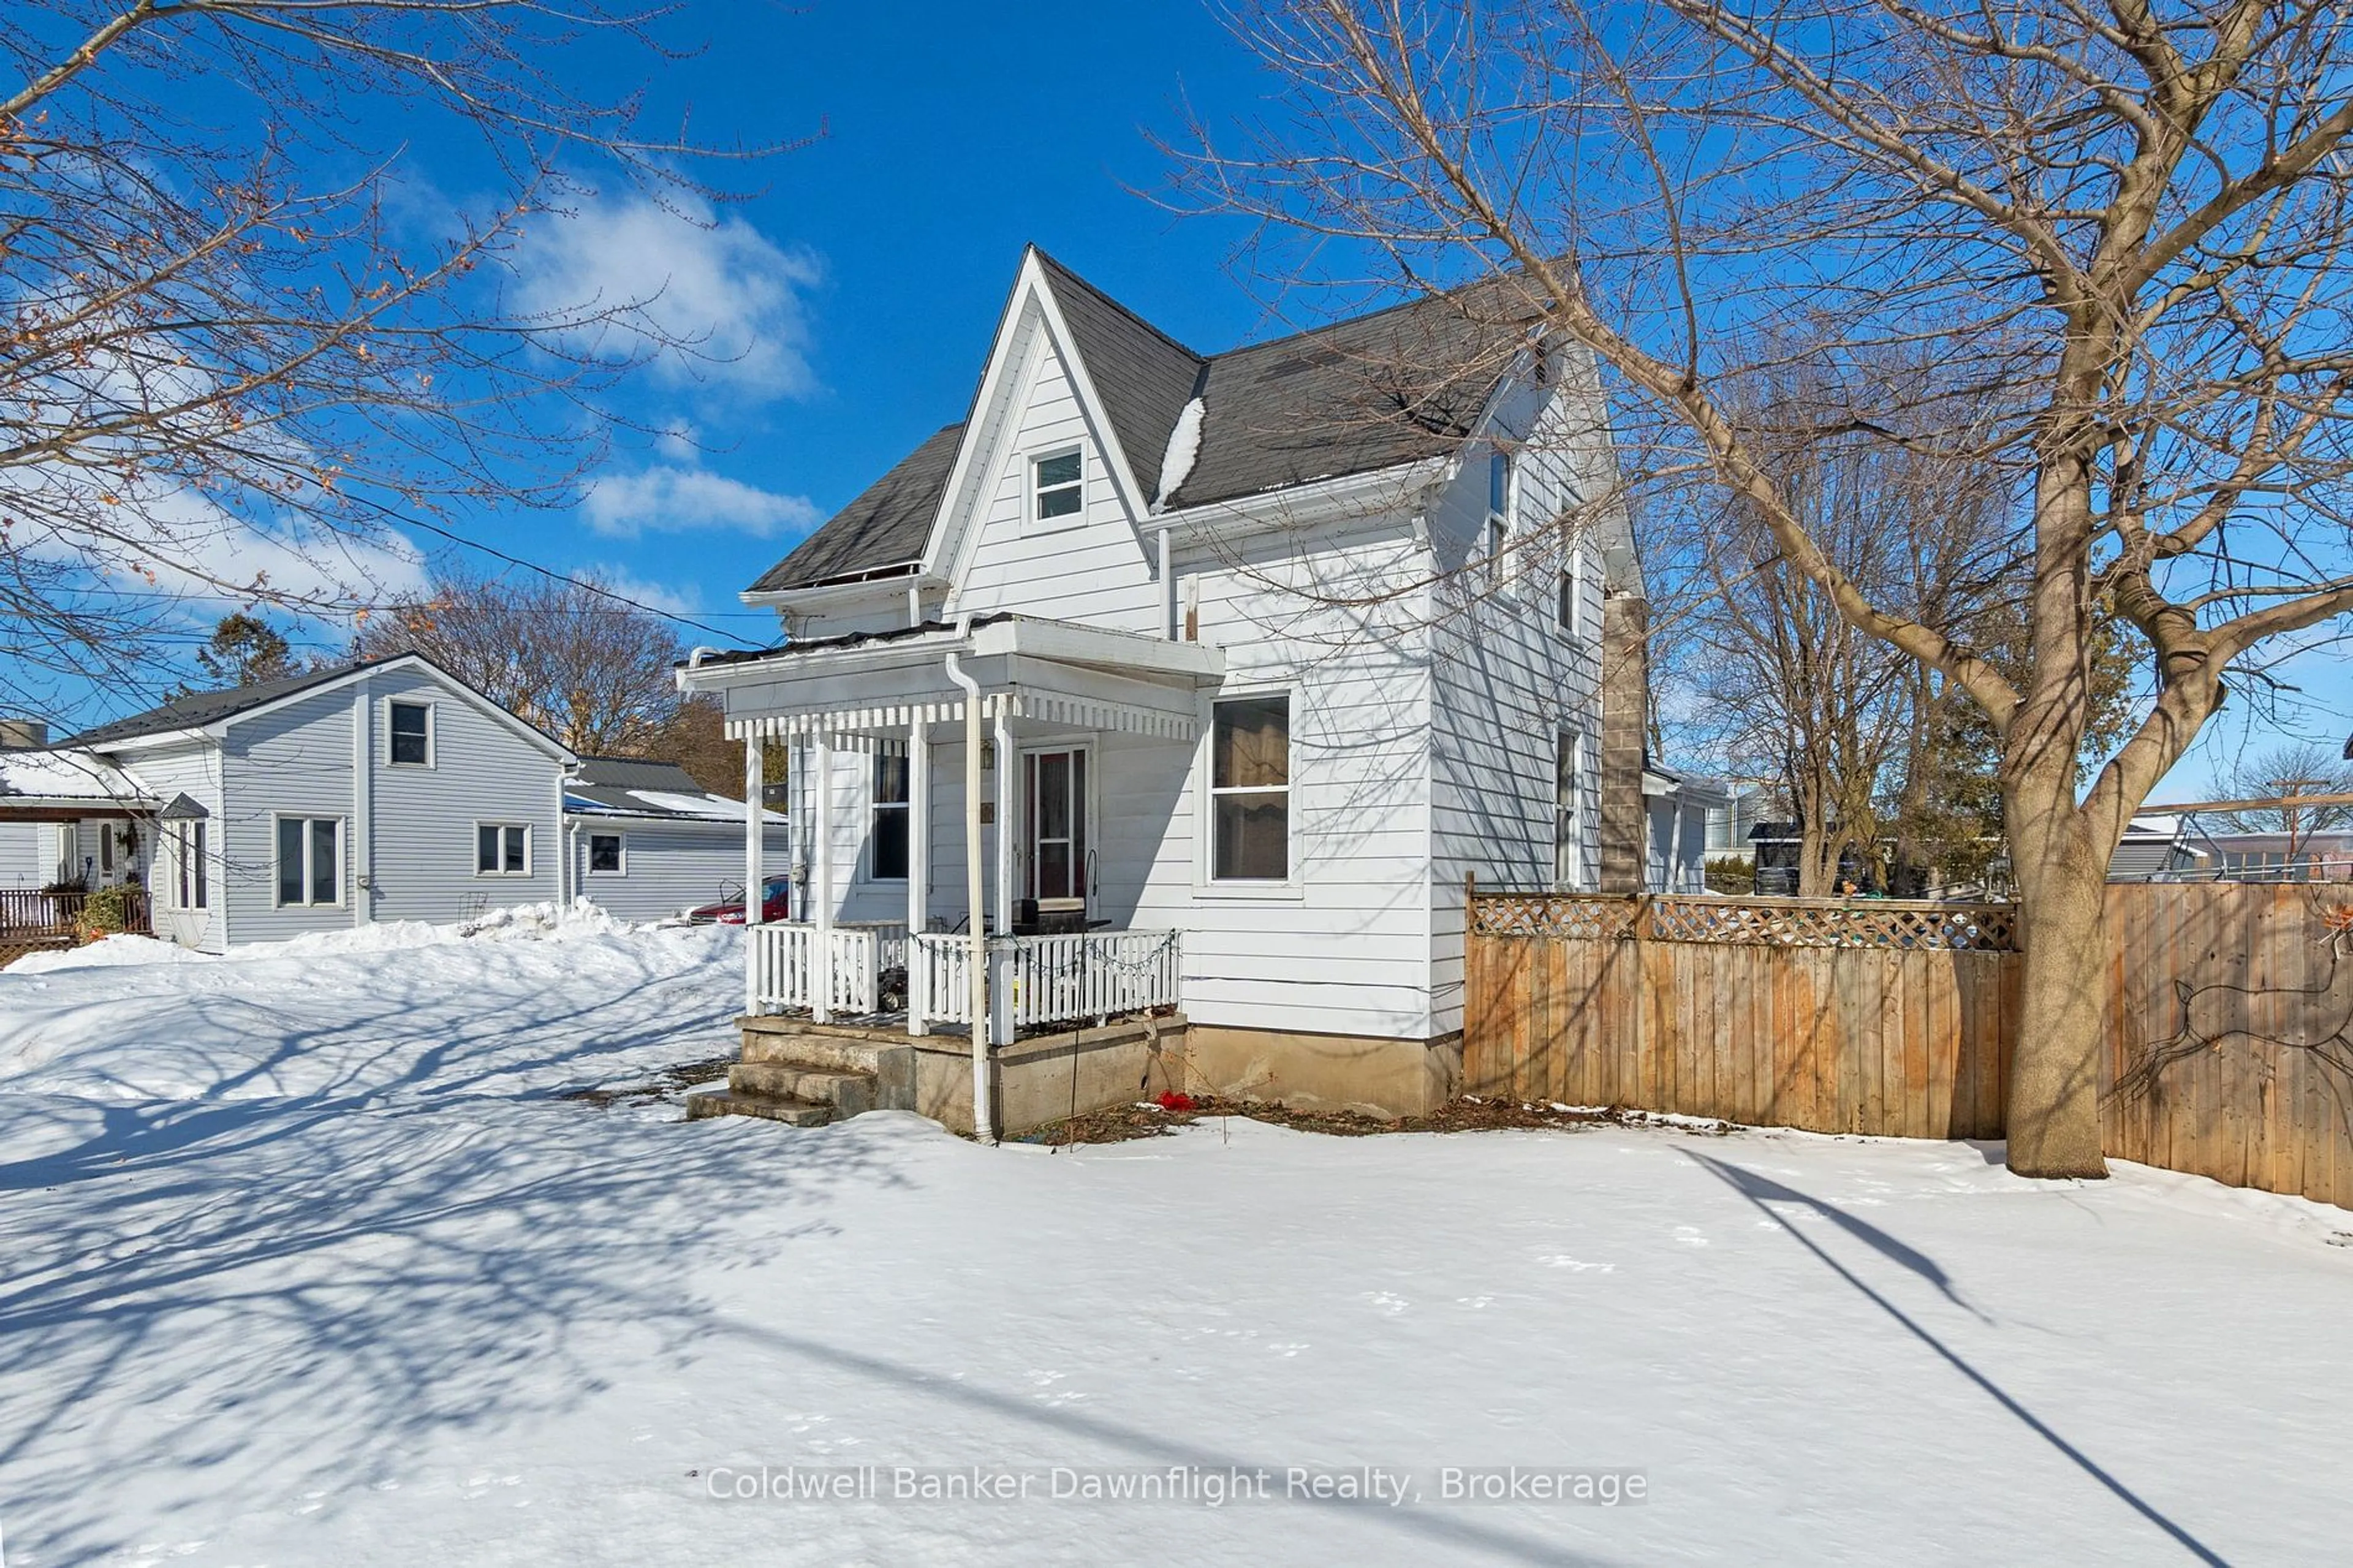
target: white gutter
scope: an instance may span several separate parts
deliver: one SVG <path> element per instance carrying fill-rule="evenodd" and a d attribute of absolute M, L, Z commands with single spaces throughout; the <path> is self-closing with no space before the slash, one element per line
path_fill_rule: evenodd
<path fill-rule="evenodd" d="M 979 683 L 963 670 L 957 650 L 945 654 L 944 674 L 965 693 L 965 850 L 969 939 L 967 1003 L 971 1026 L 975 1134 L 981 1141 L 995 1142 L 990 1106 L 989 1042 L 983 903 L 983 872 L 980 844 L 981 727 Z M 956 635 L 960 643 L 970 632 L 970 616 L 959 616 Z M 999 758 L 1000 768 L 1009 765 L 1008 759 Z"/>

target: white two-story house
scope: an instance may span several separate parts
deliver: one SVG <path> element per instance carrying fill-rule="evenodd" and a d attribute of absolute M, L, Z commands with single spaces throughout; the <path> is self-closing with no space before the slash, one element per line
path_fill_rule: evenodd
<path fill-rule="evenodd" d="M 1581 351 L 1548 341 L 1515 283 L 1492 283 L 1216 355 L 1187 349 L 1034 248 L 1025 254 L 965 417 L 937 431 L 752 585 L 744 598 L 781 616 L 783 646 L 755 654 L 697 653 L 681 683 L 722 697 L 756 798 L 774 755 L 788 756 L 794 847 L 794 921 L 753 933 L 746 1029 L 767 1016 L 870 1016 L 906 997 L 904 1029 L 919 1041 L 970 1024 L 971 921 L 988 935 L 990 1050 L 1144 1007 L 1178 1010 L 1188 1087 L 1414 1114 L 1451 1096 L 1460 1058 L 1465 886 L 1640 889 L 1644 877 L 1642 593 L 1594 366 Z"/>

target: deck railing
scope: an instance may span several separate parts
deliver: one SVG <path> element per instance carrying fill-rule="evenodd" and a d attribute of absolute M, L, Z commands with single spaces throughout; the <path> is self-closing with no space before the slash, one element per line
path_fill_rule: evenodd
<path fill-rule="evenodd" d="M 82 891 L 51 893 L 27 889 L 0 889 L 0 931 L 16 939 L 50 935 L 66 936 L 75 932 L 80 925 L 90 894 Z M 148 894 L 143 888 L 126 889 L 123 910 L 125 929 L 144 934 L 152 930 Z"/>
<path fill-rule="evenodd" d="M 772 922 L 753 927 L 751 944 L 751 1009 L 757 1014 L 802 1009 L 828 1016 L 863 1016 L 879 1011 L 881 972 L 908 963 L 908 939 L 905 926 L 879 922 L 837 925 L 830 930 L 824 950 L 831 963 L 820 966 L 818 927 L 801 922 Z M 823 1007 L 817 1005 L 820 986 L 827 992 Z"/>
<path fill-rule="evenodd" d="M 987 947 L 994 1036 L 1001 1042 L 1032 1027 L 1099 1020 L 1179 1004 L 1181 939 L 1176 931 L 1138 930 L 989 939 Z M 933 1023 L 969 1025 L 969 936 L 923 932 L 910 941 L 910 1032 L 921 1032 Z"/>

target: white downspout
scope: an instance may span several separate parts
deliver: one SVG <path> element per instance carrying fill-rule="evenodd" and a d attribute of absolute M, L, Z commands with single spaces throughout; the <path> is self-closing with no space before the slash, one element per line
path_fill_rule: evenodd
<path fill-rule="evenodd" d="M 1177 595 L 1172 568 L 1172 549 L 1169 529 L 1164 525 L 1159 531 L 1157 543 L 1157 562 L 1163 602 L 1164 638 L 1176 641 L 1179 636 Z"/>
<path fill-rule="evenodd" d="M 945 655 L 945 676 L 965 692 L 965 805 L 969 942 L 967 1005 L 971 1029 L 975 1134 L 981 1141 L 995 1142 L 990 1106 L 989 1058 L 990 1050 L 980 832 L 981 741 L 980 691 L 977 681 L 963 670 L 957 650 Z M 956 634 L 960 643 L 969 637 L 970 616 L 959 616 Z"/>

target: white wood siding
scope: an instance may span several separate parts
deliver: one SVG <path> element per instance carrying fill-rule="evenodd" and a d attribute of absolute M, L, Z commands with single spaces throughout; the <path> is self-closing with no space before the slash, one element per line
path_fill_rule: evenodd
<path fill-rule="evenodd" d="M 1609 454 L 1593 431 L 1576 429 L 1543 395 L 1523 389 L 1494 410 L 1499 428 L 1526 437 L 1518 444 L 1509 541 L 1499 585 L 1491 584 L 1485 564 L 1491 447 L 1468 447 L 1457 478 L 1431 510 L 1431 543 L 1450 578 L 1437 594 L 1433 729 L 1433 1022 L 1440 1032 L 1461 1028 L 1464 884 L 1471 874 L 1491 888 L 1546 889 L 1554 882 L 1556 752 L 1561 731 L 1573 729 L 1580 738 L 1580 884 L 1589 887 L 1598 863 L 1600 578 L 1597 534 L 1610 524 L 1556 526 L 1581 500 L 1605 497 Z M 1575 570 L 1582 586 L 1577 636 L 1558 626 L 1558 573 Z"/>
<path fill-rule="evenodd" d="M 1060 353 L 1043 331 L 1029 334 L 1019 417 L 1006 421 L 982 460 L 976 535 L 967 547 L 967 564 L 950 604 L 954 614 L 1010 610 L 1117 629 L 1152 633 L 1161 629 L 1161 600 L 1152 559 L 1111 478 L 1100 433 L 1087 421 Z M 1073 445 L 1082 451 L 1083 508 L 1076 517 L 1029 522 L 1029 459 Z M 1130 456 L 1156 473 L 1161 453 Z"/>
<path fill-rule="evenodd" d="M 0 822 L 0 889 L 36 889 L 47 883 L 56 831 L 54 824 L 28 822 Z"/>

